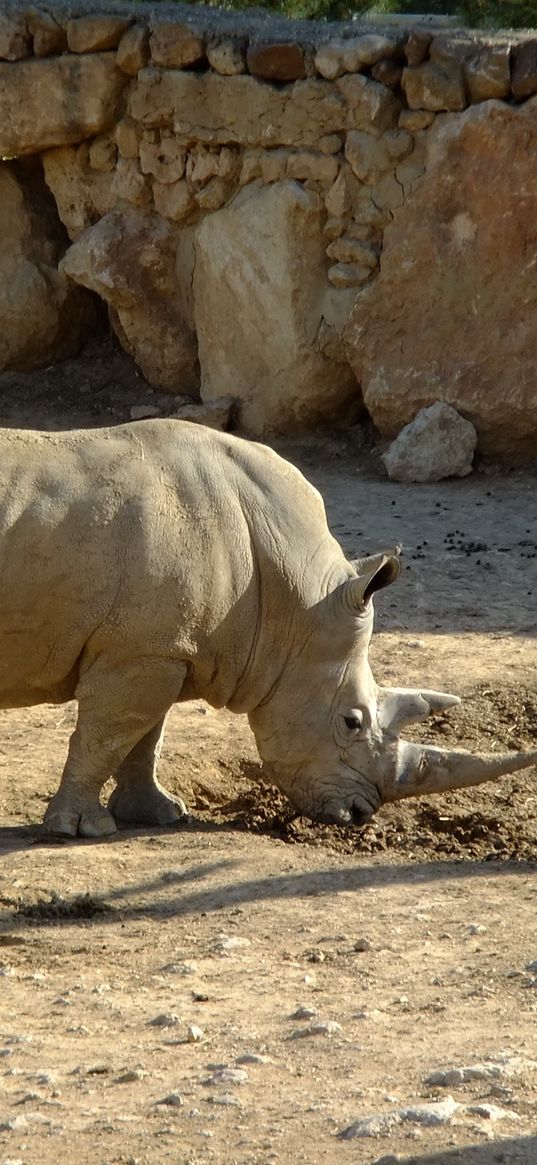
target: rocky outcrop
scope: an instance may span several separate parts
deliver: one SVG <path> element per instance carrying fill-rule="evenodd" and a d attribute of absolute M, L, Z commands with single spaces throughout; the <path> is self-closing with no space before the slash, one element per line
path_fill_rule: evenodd
<path fill-rule="evenodd" d="M 321 349 L 318 340 L 326 288 L 321 198 L 314 192 L 303 190 L 299 184 L 288 180 L 264 189 L 259 185 L 250 186 L 225 209 L 205 218 L 196 233 L 196 260 L 194 276 L 194 307 L 202 373 L 202 398 L 206 401 L 225 394 L 240 399 L 242 422 L 251 433 L 284 432 L 341 417 L 358 399 L 355 378 L 345 362 L 335 366 Z"/>
<path fill-rule="evenodd" d="M 44 184 L 39 163 L 31 159 L 26 163 L 1 163 L 0 168 L 0 203 L 2 210 L 0 218 L 0 371 L 33 369 L 74 354 L 93 328 L 96 316 L 95 305 L 92 298 L 75 286 L 58 269 L 58 261 L 66 248 L 66 240 L 56 216 L 53 202 Z"/>
<path fill-rule="evenodd" d="M 537 109 L 534 99 L 518 109 L 496 101 L 479 104 L 462 115 L 439 118 L 429 136 L 425 173 L 385 234 L 379 277 L 358 295 L 345 333 L 348 352 L 373 420 L 383 434 L 391 438 L 423 408 L 440 399 L 461 411 L 477 430 L 482 453 L 511 462 L 534 458 L 537 438 L 537 410 L 535 389 L 537 292 L 537 190 L 533 174 L 537 140 Z"/>
<path fill-rule="evenodd" d="M 477 434 L 472 424 L 459 415 L 454 409 L 442 402 L 436 402 L 428 408 L 421 410 L 413 421 L 404 427 L 382 457 L 390 479 L 402 482 L 435 482 L 445 478 L 466 476 L 472 471 L 472 463 L 477 441 Z"/>
<path fill-rule="evenodd" d="M 187 292 L 181 295 L 181 275 L 177 260 L 177 240 L 170 225 L 155 217 L 115 212 L 104 217 L 94 227 L 88 227 L 68 250 L 60 265 L 62 272 L 75 282 L 96 292 L 109 306 L 112 323 L 120 338 L 152 385 L 176 393 L 197 394 L 199 385 L 199 375 L 195 337 L 188 319 Z M 184 273 L 185 284 L 191 281 L 191 270 Z"/>

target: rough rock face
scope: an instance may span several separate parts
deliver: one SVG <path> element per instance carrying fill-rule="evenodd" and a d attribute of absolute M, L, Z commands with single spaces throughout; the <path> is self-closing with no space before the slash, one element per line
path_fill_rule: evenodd
<path fill-rule="evenodd" d="M 0 168 L 0 203 L 2 210 L 0 221 L 0 371 L 38 368 L 75 353 L 95 324 L 95 306 L 90 296 L 73 286 L 65 276 L 58 271 L 58 261 L 66 247 L 65 239 L 51 199 L 44 185 L 40 165 L 32 163 L 1 163 Z"/>
<path fill-rule="evenodd" d="M 477 434 L 472 424 L 464 419 L 450 406 L 442 402 L 436 402 L 432 406 L 419 412 L 415 419 L 403 428 L 382 458 L 391 479 L 396 481 L 419 482 L 434 482 L 449 477 L 462 477 L 471 473 L 473 456 L 477 442 Z"/>
<path fill-rule="evenodd" d="M 194 276 L 194 307 L 202 371 L 202 399 L 209 400 L 224 394 L 241 399 L 241 420 L 251 433 L 283 432 L 321 420 L 326 422 L 341 417 L 346 403 L 355 410 L 358 397 L 355 378 L 346 364 L 334 364 L 321 353 L 320 328 L 330 311 L 324 305 L 326 283 L 321 198 L 291 181 L 283 181 L 265 189 L 253 183 L 225 208 L 204 219 L 196 233 L 196 260 Z"/>
<path fill-rule="evenodd" d="M 426 172 L 385 234 L 379 278 L 358 294 L 345 334 L 347 349 L 374 422 L 385 436 L 392 437 L 423 408 L 440 399 L 460 410 L 475 425 L 482 453 L 511 462 L 534 458 L 537 438 L 536 349 L 537 278 L 537 189 L 533 174 L 537 140 L 537 106 L 534 98 L 519 109 L 491 100 L 455 116 L 439 117 L 430 132 Z"/>
<path fill-rule="evenodd" d="M 103 52 L 84 56 L 70 55 L 17 62 L 16 69 L 12 64 L 0 62 L 0 156 L 7 157 L 36 153 L 47 148 L 80 141 L 109 128 L 113 121 L 120 95 L 129 78 L 116 67 L 115 52 Z"/>
<path fill-rule="evenodd" d="M 114 212 L 87 228 L 69 249 L 61 262 L 61 270 L 74 281 L 97 292 L 109 305 L 112 324 L 150 383 L 155 387 L 178 393 L 196 394 L 199 384 L 196 343 L 188 318 L 188 310 L 181 300 L 177 252 L 177 238 L 171 226 L 155 216 Z"/>

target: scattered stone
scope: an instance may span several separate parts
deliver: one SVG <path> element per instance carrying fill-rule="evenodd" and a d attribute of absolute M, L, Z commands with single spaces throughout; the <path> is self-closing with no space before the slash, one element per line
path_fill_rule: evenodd
<path fill-rule="evenodd" d="M 210 1104 L 230 1107 L 242 1107 L 240 1099 L 228 1093 L 224 1093 L 219 1095 L 213 1095 L 208 1098 Z"/>
<path fill-rule="evenodd" d="M 507 1110 L 493 1104 L 483 1102 L 465 1106 L 466 1113 L 472 1114 L 494 1122 L 497 1121 L 507 1119 L 518 1121 L 520 1118 L 514 1111 Z"/>
<path fill-rule="evenodd" d="M 179 1107 L 183 1106 L 184 1100 L 180 1094 L 175 1092 L 169 1094 L 162 1099 L 155 1102 L 155 1104 L 160 1106 Z"/>
<path fill-rule="evenodd" d="M 213 1086 L 223 1084 L 241 1085 L 245 1083 L 249 1080 L 248 1072 L 244 1069 L 225 1066 L 218 1069 L 210 1076 L 203 1081 L 204 1084 Z"/>
<path fill-rule="evenodd" d="M 143 1079 L 147 1076 L 147 1072 L 141 1069 L 130 1069 L 115 1079 L 116 1083 L 124 1084 L 139 1081 Z"/>
<path fill-rule="evenodd" d="M 317 1009 L 311 1006 L 303 1005 L 295 1010 L 288 1018 L 292 1020 L 306 1020 L 314 1018 L 318 1013 Z"/>
<path fill-rule="evenodd" d="M 453 1116 L 461 1106 L 449 1095 L 444 1100 L 402 1108 L 400 1112 L 401 1120 L 419 1124 L 429 1127 L 434 1127 L 450 1123 Z"/>
<path fill-rule="evenodd" d="M 174 1013 L 160 1013 L 152 1019 L 148 1021 L 148 1026 L 164 1028 L 174 1027 L 180 1024 L 181 1022 L 180 1018 Z"/>
<path fill-rule="evenodd" d="M 363 937 L 356 940 L 353 945 L 353 950 L 357 952 L 364 952 L 371 951 L 373 948 L 372 944 L 370 940 L 364 937 Z"/>
<path fill-rule="evenodd" d="M 189 1025 L 187 1029 L 187 1041 L 190 1043 L 198 1043 L 202 1042 L 205 1038 L 205 1033 L 199 1026 L 195 1025 Z"/>
<path fill-rule="evenodd" d="M 236 1062 L 237 1065 L 250 1064 L 259 1064 L 261 1065 L 274 1063 L 274 1060 L 269 1056 L 261 1054 L 249 1052 L 246 1052 L 237 1057 Z"/>
<path fill-rule="evenodd" d="M 466 926 L 466 930 L 469 935 L 478 935 L 485 934 L 487 928 L 480 924 L 475 923 L 471 923 Z"/>
<path fill-rule="evenodd" d="M 434 1072 L 427 1077 L 425 1081 L 426 1085 L 441 1086 L 454 1086 L 476 1080 L 484 1080 L 522 1076 L 537 1071 L 537 1061 L 531 1060 L 518 1056 L 512 1056 L 505 1054 L 493 1060 L 471 1065 Z"/>
<path fill-rule="evenodd" d="M 215 951 L 227 952 L 246 948 L 250 947 L 251 943 L 249 939 L 239 936 L 230 936 L 222 932 L 217 937 L 212 948 Z"/>
<path fill-rule="evenodd" d="M 477 440 L 477 435 L 473 425 L 460 416 L 455 410 L 438 400 L 428 408 L 420 411 L 414 420 L 404 427 L 382 458 L 391 480 L 418 482 L 438 481 L 448 477 L 463 477 L 470 473 Z"/>
<path fill-rule="evenodd" d="M 343 1130 L 339 1135 L 341 1140 L 349 1140 L 357 1138 L 371 1138 L 385 1135 L 390 1132 L 402 1122 L 399 1113 L 385 1113 L 387 1114 L 372 1115 L 358 1120 Z"/>
<path fill-rule="evenodd" d="M 160 409 L 151 405 L 138 405 L 130 407 L 130 419 L 135 421 L 160 416 Z"/>
<path fill-rule="evenodd" d="M 330 1037 L 339 1033 L 343 1030 L 341 1025 L 336 1021 L 326 1021 L 324 1022 L 310 1025 L 305 1028 L 295 1030 L 288 1038 L 294 1040 L 308 1037 L 325 1036 Z"/>

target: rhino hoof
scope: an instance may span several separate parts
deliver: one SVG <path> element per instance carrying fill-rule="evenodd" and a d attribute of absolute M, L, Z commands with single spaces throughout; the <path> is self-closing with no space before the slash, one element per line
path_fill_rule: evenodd
<path fill-rule="evenodd" d="M 116 832 L 116 826 L 113 818 L 104 807 L 100 807 L 96 810 L 80 814 L 77 810 L 59 809 L 53 809 L 45 814 L 43 825 L 44 831 L 53 836 L 95 838 L 109 835 Z"/>
<path fill-rule="evenodd" d="M 116 821 L 125 824 L 147 826 L 169 826 L 188 819 L 187 809 L 181 798 L 172 797 L 159 789 L 152 790 L 151 795 L 141 800 L 129 797 L 128 791 L 116 788 L 109 799 L 108 808 Z"/>

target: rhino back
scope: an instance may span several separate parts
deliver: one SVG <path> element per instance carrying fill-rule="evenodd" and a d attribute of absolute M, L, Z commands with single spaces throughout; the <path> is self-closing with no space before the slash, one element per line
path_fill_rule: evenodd
<path fill-rule="evenodd" d="M 1 706 L 69 698 L 74 693 L 80 657 L 89 660 L 99 652 L 171 655 L 192 664 L 187 695 L 205 695 L 213 704 L 227 703 L 246 666 L 261 621 L 272 622 L 281 635 L 291 592 L 309 606 L 321 595 L 330 564 L 340 573 L 343 555 L 327 531 L 323 505 L 315 490 L 289 464 L 264 447 L 183 422 L 161 420 L 102 430 L 60 433 L 0 430 L 0 698 Z M 276 651 L 273 635 L 264 650 Z"/>

